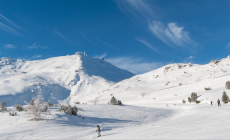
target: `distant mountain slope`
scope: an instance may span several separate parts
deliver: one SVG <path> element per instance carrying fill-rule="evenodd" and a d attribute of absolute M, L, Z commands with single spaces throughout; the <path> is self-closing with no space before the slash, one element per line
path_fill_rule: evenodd
<path fill-rule="evenodd" d="M 125 104 L 133 105 L 138 104 L 151 104 L 162 103 L 166 105 L 171 104 L 182 103 L 182 99 L 187 100 L 193 91 L 198 94 L 198 100 L 201 100 L 201 103 L 209 104 L 211 100 L 216 101 L 217 99 L 221 99 L 223 91 L 226 91 L 229 96 L 230 92 L 225 88 L 226 81 L 230 80 L 230 57 L 229 57 L 223 59 L 219 61 L 213 61 L 208 64 L 204 65 L 192 64 L 191 63 L 187 64 L 180 63 L 176 64 L 170 64 L 156 70 L 154 70 L 144 74 L 133 76 L 132 78 L 126 79 L 97 94 L 92 94 L 87 97 L 79 99 L 80 102 L 90 102 L 91 100 L 98 99 L 101 104 L 107 104 L 110 100 L 112 96 L 114 96 Z M 212 90 L 204 90 L 205 87 L 210 87 Z"/>
<path fill-rule="evenodd" d="M 55 57 L 43 60 L 27 61 L 19 60 L 5 57 L 0 59 L 0 101 L 6 100 L 7 106 L 18 104 L 24 104 L 24 100 L 28 101 L 39 93 L 41 93 L 46 101 L 53 103 L 59 103 L 57 102 L 67 103 L 75 101 L 75 98 L 79 98 L 86 95 L 91 93 L 98 92 L 103 89 L 107 88 L 120 81 L 131 77 L 135 75 L 125 70 L 120 69 L 105 61 L 100 59 L 84 56 L 80 53 L 76 55 L 67 56 Z"/>

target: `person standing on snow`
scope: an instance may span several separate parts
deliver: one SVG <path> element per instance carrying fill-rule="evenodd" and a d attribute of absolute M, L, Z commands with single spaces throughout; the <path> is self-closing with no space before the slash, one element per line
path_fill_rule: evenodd
<path fill-rule="evenodd" d="M 213 102 L 211 100 L 211 106 Z"/>
<path fill-rule="evenodd" d="M 100 137 L 101 136 L 100 131 L 101 133 L 99 125 L 97 125 L 97 129 L 96 132 L 98 132 L 98 137 Z"/>
<path fill-rule="evenodd" d="M 220 100 L 219 99 L 217 100 L 218 106 L 218 107 L 222 105 L 220 105 Z"/>

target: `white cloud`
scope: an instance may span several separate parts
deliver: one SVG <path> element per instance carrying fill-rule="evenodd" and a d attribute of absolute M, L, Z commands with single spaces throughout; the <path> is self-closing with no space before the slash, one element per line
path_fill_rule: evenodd
<path fill-rule="evenodd" d="M 26 48 L 31 49 L 36 49 L 40 48 L 44 49 L 48 49 L 48 47 L 38 45 L 35 41 L 35 43 L 33 43 L 33 45 Z"/>
<path fill-rule="evenodd" d="M 175 23 L 170 23 L 165 27 L 161 22 L 157 21 L 152 21 L 154 22 L 149 22 L 149 28 L 152 33 L 158 38 L 168 45 L 172 47 L 176 46 L 183 47 L 194 46 L 197 44 L 189 37 L 189 33 L 183 30 L 184 28 L 185 27 L 180 27 Z"/>
<path fill-rule="evenodd" d="M 8 45 L 4 45 L 4 48 L 8 49 L 12 49 L 17 48 L 15 46 L 11 44 L 6 44 Z"/>
<path fill-rule="evenodd" d="M 136 39 L 144 44 L 151 49 L 159 53 L 159 52 L 156 48 L 151 45 L 146 41 L 142 40 L 138 38 L 136 38 Z"/>
<path fill-rule="evenodd" d="M 93 56 L 96 58 L 102 59 L 103 58 L 108 54 L 106 53 L 101 54 L 103 55 L 99 55 Z"/>
<path fill-rule="evenodd" d="M 135 74 L 140 74 L 148 72 L 158 68 L 162 66 L 162 64 L 155 62 L 143 62 L 142 59 L 138 58 L 128 57 L 116 57 L 112 58 L 108 58 L 105 60 L 116 66 L 122 69 L 128 70 L 129 71 Z"/>

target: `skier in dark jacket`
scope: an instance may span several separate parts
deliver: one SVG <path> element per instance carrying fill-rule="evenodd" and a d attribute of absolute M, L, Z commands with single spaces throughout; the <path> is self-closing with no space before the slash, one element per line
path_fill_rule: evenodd
<path fill-rule="evenodd" d="M 217 100 L 218 106 L 218 107 L 222 105 L 220 105 L 220 100 L 219 99 Z"/>
<path fill-rule="evenodd" d="M 211 100 L 211 106 L 213 102 Z"/>
<path fill-rule="evenodd" d="M 97 129 L 96 132 L 98 132 L 98 137 L 100 137 L 101 136 L 100 131 L 101 133 L 99 125 L 97 125 Z"/>

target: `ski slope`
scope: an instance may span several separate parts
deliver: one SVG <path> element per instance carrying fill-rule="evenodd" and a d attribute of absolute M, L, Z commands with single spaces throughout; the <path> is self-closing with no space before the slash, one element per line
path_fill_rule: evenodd
<path fill-rule="evenodd" d="M 80 105 L 85 111 L 78 112 L 81 117 L 72 116 L 55 111 L 55 109 L 51 109 L 51 115 L 46 116 L 45 120 L 39 122 L 29 121 L 27 117 L 22 113 L 16 116 L 8 116 L 8 113 L 4 113 L 0 114 L 1 119 L 0 120 L 1 125 L 0 130 L 0 135 L 1 139 L 91 139 L 97 137 L 96 129 L 96 125 L 101 126 L 101 135 L 103 136 L 97 139 L 225 139 L 230 136 L 229 132 L 230 128 L 229 121 L 230 109 L 229 105 L 222 105 L 219 109 L 215 103 L 213 106 L 204 104 L 199 105 L 193 104 L 194 105 L 186 104 L 181 104 L 176 106 L 171 105 L 167 106 L 154 105 L 148 106 L 120 106 L 98 105 Z"/>
<path fill-rule="evenodd" d="M 16 116 L 8 116 L 8 113 L 0 113 L 0 137 L 4 139 L 92 139 L 97 136 L 96 129 L 96 125 L 101 126 L 102 136 L 95 139 L 225 139 L 229 137 L 230 123 L 229 119 L 230 111 L 230 105 L 221 102 L 222 107 L 218 107 L 216 101 L 221 98 L 224 90 L 229 96 L 230 92 L 225 87 L 225 82 L 230 80 L 230 60 L 228 56 L 218 62 L 211 62 L 205 65 L 191 64 L 171 64 L 144 74 L 136 75 L 116 83 L 114 83 L 98 91 L 83 93 L 79 96 L 74 95 L 69 102 L 72 105 L 78 101 L 82 103 L 76 105 L 84 110 L 78 112 L 78 117 L 65 114 L 57 111 L 58 108 L 50 108 L 51 115 L 47 115 L 43 121 L 39 122 L 33 122 L 21 112 Z M 186 102 L 192 92 L 196 92 L 201 103 L 200 104 L 190 103 L 182 103 L 183 98 Z M 113 95 L 122 102 L 124 106 L 107 105 Z M 91 101 L 97 99 L 100 101 L 97 105 L 93 105 Z M 204 90 L 205 87 L 210 87 L 212 90 Z M 211 107 L 210 101 L 215 101 Z"/>

